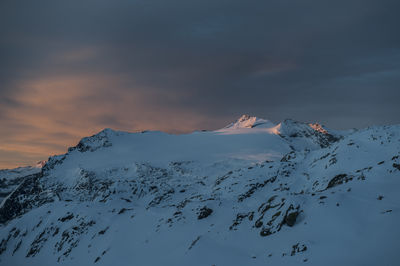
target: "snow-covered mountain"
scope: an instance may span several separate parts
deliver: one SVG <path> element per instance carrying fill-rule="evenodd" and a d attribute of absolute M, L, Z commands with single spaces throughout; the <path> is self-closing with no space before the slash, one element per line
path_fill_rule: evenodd
<path fill-rule="evenodd" d="M 38 174 L 41 170 L 45 163 L 45 161 L 39 161 L 34 167 L 30 166 L 25 167 L 21 167 L 13 169 L 8 169 L 0 170 L 0 202 L 12 192 L 23 180 L 27 176 L 35 174 Z"/>
<path fill-rule="evenodd" d="M 155 132 L 128 133 L 106 129 L 95 135 L 83 139 L 65 154 L 51 157 L 40 172 L 25 176 L 0 205 L 0 265 L 169 265 L 400 265 L 400 231 L 398 224 L 400 217 L 400 125 L 373 127 L 361 130 L 333 131 L 318 124 L 309 124 L 288 120 L 275 124 L 267 120 L 243 115 L 239 120 L 219 130 L 177 135 Z"/>

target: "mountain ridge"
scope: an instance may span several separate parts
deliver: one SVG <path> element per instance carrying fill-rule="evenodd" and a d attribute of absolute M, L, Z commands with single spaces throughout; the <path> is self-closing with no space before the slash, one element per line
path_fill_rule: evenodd
<path fill-rule="evenodd" d="M 400 233 L 397 224 L 400 214 L 398 189 L 400 184 L 400 126 L 379 126 L 353 131 L 333 131 L 319 125 L 286 120 L 277 125 L 247 115 L 234 128 L 226 127 L 219 130 L 180 135 L 175 135 L 154 131 L 130 133 L 106 129 L 90 137 L 84 138 L 65 154 L 50 157 L 39 173 L 27 176 L 0 205 L 0 265 L 55 265 L 108 265 L 117 262 L 121 265 L 266 265 L 336 265 L 340 263 L 355 265 L 395 265 L 400 259 L 395 247 L 399 245 Z"/>

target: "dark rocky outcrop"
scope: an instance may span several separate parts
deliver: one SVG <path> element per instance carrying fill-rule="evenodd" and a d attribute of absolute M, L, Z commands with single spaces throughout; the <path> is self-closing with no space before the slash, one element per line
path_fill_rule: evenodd
<path fill-rule="evenodd" d="M 288 213 L 286 217 L 285 218 L 285 222 L 288 226 L 293 227 L 296 222 L 297 216 L 298 218 L 299 212 L 297 211 L 292 212 Z"/>
<path fill-rule="evenodd" d="M 327 189 L 331 188 L 344 183 L 348 183 L 347 182 L 352 180 L 354 178 L 352 177 L 351 177 L 346 174 L 339 174 L 337 175 L 331 179 L 326 188 Z"/>
<path fill-rule="evenodd" d="M 0 207 L 0 223 L 5 223 L 10 220 L 16 217 L 25 213 L 34 207 L 42 206 L 45 203 L 54 201 L 53 199 L 48 197 L 44 192 L 43 194 L 39 181 L 42 173 L 38 173 L 26 177 L 22 183 L 5 199 Z"/>
<path fill-rule="evenodd" d="M 199 221 L 201 219 L 203 219 L 207 217 L 212 214 L 213 210 L 205 206 L 203 207 L 199 210 L 198 217 Z"/>

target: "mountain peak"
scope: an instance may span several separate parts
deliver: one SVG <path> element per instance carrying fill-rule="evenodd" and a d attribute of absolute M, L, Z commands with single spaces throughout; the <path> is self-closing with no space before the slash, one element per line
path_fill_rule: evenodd
<path fill-rule="evenodd" d="M 101 266 L 131 262 L 135 265 L 280 265 L 292 265 L 303 264 L 309 266 L 346 264 L 350 261 L 357 265 L 393 264 L 400 259 L 398 252 L 393 247 L 400 245 L 400 231 L 396 223 L 400 218 L 400 210 L 394 203 L 400 201 L 400 194 L 394 189 L 400 186 L 400 126 L 375 127 L 343 134 L 332 132 L 320 125 L 286 120 L 275 126 L 266 120 L 244 115 L 225 129 L 211 132 L 176 135 L 157 132 L 146 134 L 104 130 L 90 137 L 84 138 L 66 154 L 50 157 L 43 169 L 30 167 L 0 171 L 0 265 L 29 265 L 34 266 L 62 264 L 66 266 L 91 265 Z M 371 233 L 379 239 L 385 240 L 378 249 L 371 245 Z"/>
<path fill-rule="evenodd" d="M 35 166 L 35 168 L 42 168 L 46 163 L 46 161 L 44 160 L 40 160 L 42 161 L 37 162 Z"/>
<path fill-rule="evenodd" d="M 310 123 L 309 126 L 316 131 L 317 131 L 323 134 L 329 134 L 327 130 L 323 127 L 324 126 L 318 123 Z"/>
<path fill-rule="evenodd" d="M 257 117 L 244 114 L 235 122 L 232 123 L 225 127 L 226 128 L 233 129 L 248 128 L 252 128 L 262 126 L 262 127 L 269 126 L 274 126 L 273 123 L 268 120 L 262 119 Z"/>

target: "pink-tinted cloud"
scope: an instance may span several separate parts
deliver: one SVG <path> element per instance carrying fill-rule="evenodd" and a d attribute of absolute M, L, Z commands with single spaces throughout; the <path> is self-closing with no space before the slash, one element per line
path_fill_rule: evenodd
<path fill-rule="evenodd" d="M 1 124 L 6 126 L 0 130 L 0 168 L 32 164 L 36 161 L 46 159 L 50 155 L 65 152 L 67 147 L 75 145 L 81 137 L 91 135 L 107 127 L 121 130 L 134 131 L 147 129 L 154 130 L 162 130 L 174 133 L 188 132 L 203 125 L 216 125 L 217 121 L 195 113 L 170 105 L 170 102 L 177 100 L 175 95 L 162 95 L 160 101 L 160 96 L 140 88 L 133 91 L 123 87 L 124 79 L 120 77 L 93 75 L 76 75 L 72 76 L 58 76 L 26 80 L 18 85 L 18 92 L 14 94 L 12 100 L 18 103 L 11 107 L 2 108 Z"/>

